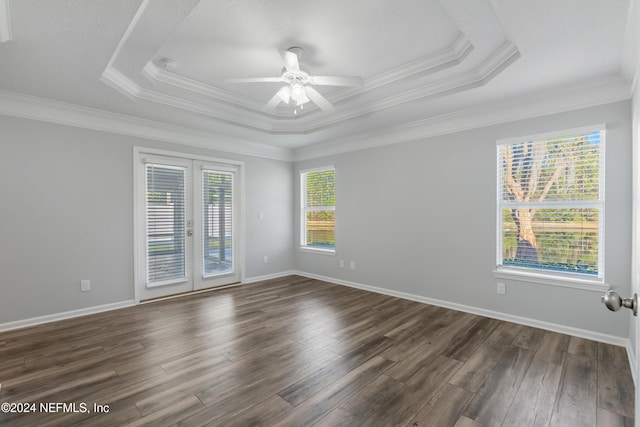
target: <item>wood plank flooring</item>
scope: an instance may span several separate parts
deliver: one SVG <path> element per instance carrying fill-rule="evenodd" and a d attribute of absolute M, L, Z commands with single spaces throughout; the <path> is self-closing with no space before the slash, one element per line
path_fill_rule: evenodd
<path fill-rule="evenodd" d="M 121 426 L 260 426 L 474 426 L 633 426 L 635 393 L 624 348 L 295 276 L 284 278 L 173 299 L 0 334 L 0 403 L 36 403 L 32 413 L 0 413 L 1 426 Z"/>

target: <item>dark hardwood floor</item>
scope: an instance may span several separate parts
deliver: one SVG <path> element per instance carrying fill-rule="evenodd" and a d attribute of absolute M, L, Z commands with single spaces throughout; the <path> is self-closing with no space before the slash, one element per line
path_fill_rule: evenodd
<path fill-rule="evenodd" d="M 633 426 L 634 389 L 624 348 L 295 276 L 285 278 L 178 298 L 0 334 L 0 402 L 15 404 L 8 409 L 24 409 L 21 404 L 35 402 L 34 413 L 0 413 L 1 426 L 89 425 L 214 426 L 457 426 Z"/>

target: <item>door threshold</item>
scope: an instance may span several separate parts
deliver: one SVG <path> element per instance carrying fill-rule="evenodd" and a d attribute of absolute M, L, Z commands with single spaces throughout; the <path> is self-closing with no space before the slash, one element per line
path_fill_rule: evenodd
<path fill-rule="evenodd" d="M 235 287 L 242 285 L 242 282 L 237 282 L 229 284 L 215 286 L 198 290 L 190 291 L 152 298 L 139 301 L 139 304 L 144 304 L 173 299 L 188 296 L 219 290 L 224 289 Z"/>

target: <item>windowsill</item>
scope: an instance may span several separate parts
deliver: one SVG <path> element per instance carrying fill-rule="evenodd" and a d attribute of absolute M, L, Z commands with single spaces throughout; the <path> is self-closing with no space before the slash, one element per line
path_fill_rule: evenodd
<path fill-rule="evenodd" d="M 331 256 L 335 256 L 335 249 L 324 249 L 305 246 L 298 247 L 300 252 L 312 253 Z"/>
<path fill-rule="evenodd" d="M 494 272 L 494 276 L 497 278 L 528 282 L 547 285 L 564 287 L 592 291 L 597 292 L 601 292 L 609 290 L 611 286 L 596 278 L 585 277 L 582 275 L 572 275 L 543 273 L 527 269 L 523 269 L 504 267 L 498 267 Z"/>

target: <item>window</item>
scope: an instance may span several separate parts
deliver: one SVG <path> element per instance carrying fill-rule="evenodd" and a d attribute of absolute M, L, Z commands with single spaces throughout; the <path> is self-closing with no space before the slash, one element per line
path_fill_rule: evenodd
<path fill-rule="evenodd" d="M 301 245 L 303 249 L 332 253 L 335 251 L 335 167 L 325 167 L 300 172 L 301 180 Z"/>
<path fill-rule="evenodd" d="M 506 268 L 528 272 L 544 273 L 598 281 L 603 281 L 604 170 L 604 126 L 571 130 L 545 135 L 498 141 L 497 151 L 498 161 L 498 196 L 497 200 L 498 248 L 497 261 L 498 269 Z"/>
<path fill-rule="evenodd" d="M 180 167 L 155 164 L 146 164 L 146 211 L 147 283 L 172 281 L 184 278 L 186 274 L 184 265 L 186 249 L 184 236 L 185 224 L 185 169 Z"/>

